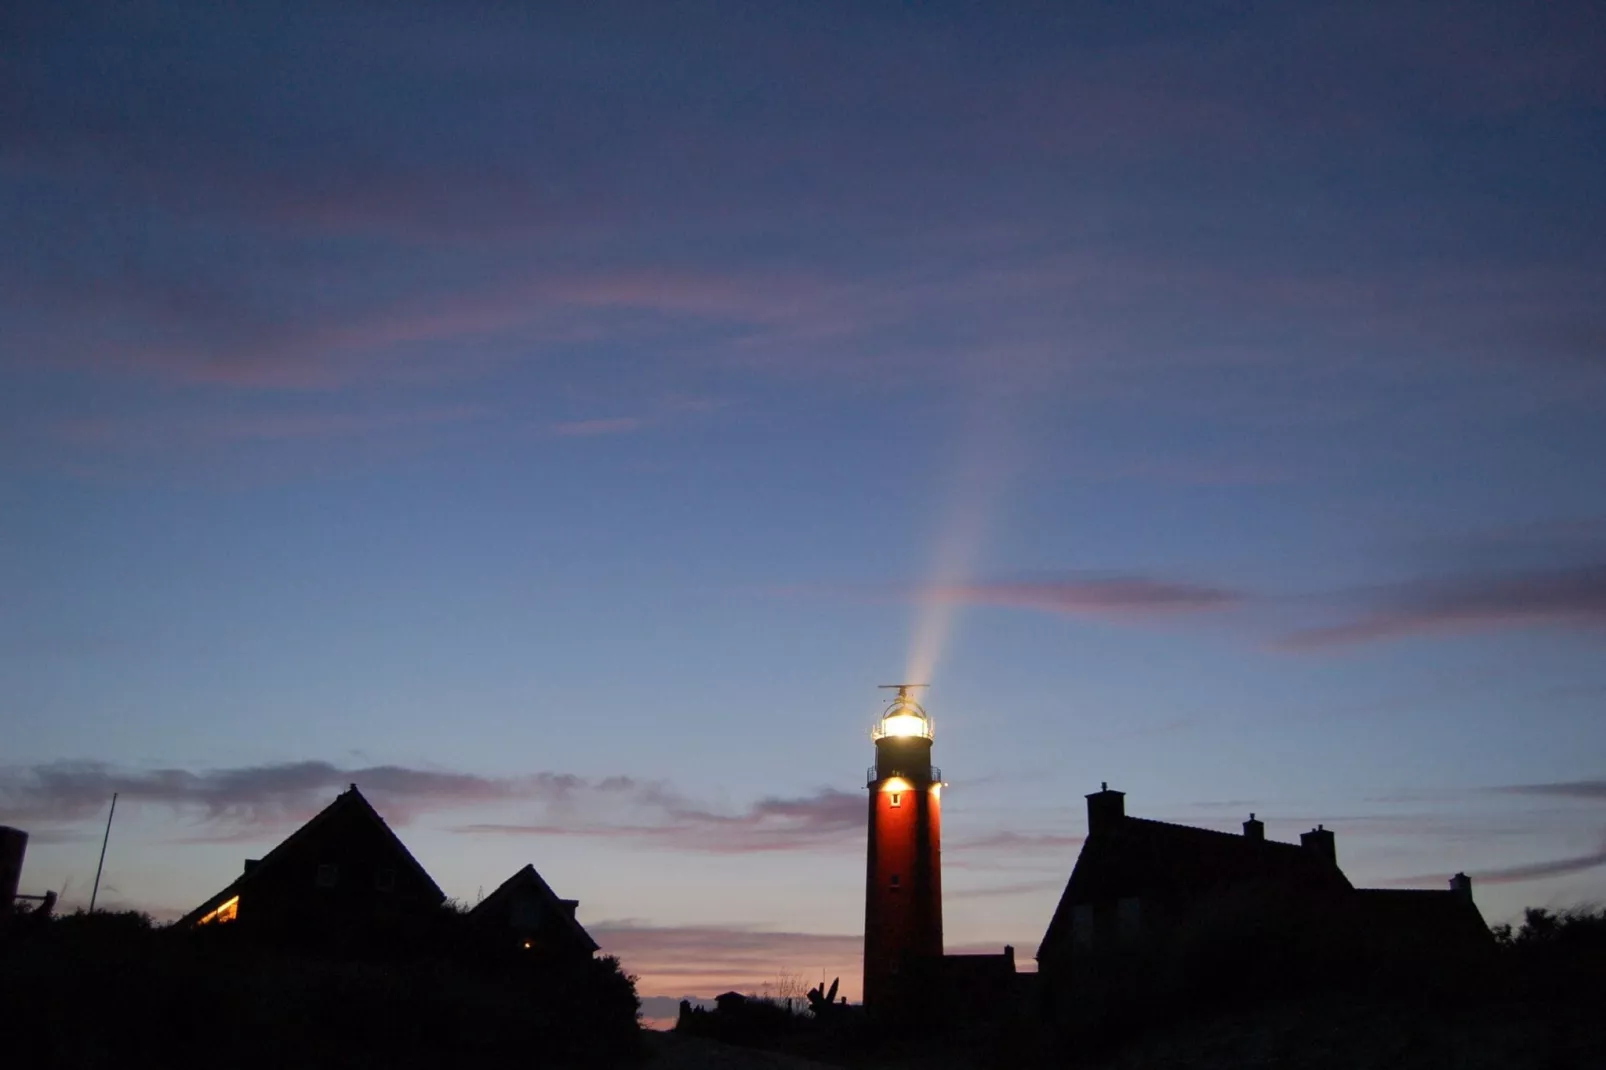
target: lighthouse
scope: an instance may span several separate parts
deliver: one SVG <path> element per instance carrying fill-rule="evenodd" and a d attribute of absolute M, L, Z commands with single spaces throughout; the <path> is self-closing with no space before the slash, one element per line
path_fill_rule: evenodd
<path fill-rule="evenodd" d="M 910 693 L 924 684 L 885 685 L 897 694 L 872 730 L 876 762 L 867 773 L 869 801 L 863 997 L 866 1008 L 896 1013 L 921 1002 L 922 990 L 943 953 L 940 866 L 940 770 L 932 765 L 933 721 Z"/>

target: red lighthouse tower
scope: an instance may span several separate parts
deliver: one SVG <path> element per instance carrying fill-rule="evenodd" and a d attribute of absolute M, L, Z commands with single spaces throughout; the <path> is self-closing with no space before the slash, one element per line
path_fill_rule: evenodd
<path fill-rule="evenodd" d="M 913 1005 L 920 997 L 921 978 L 929 974 L 943 954 L 940 867 L 940 770 L 931 764 L 932 720 L 909 693 L 921 684 L 886 685 L 898 693 L 872 731 L 875 747 L 875 764 L 868 773 L 869 807 L 863 995 L 865 1007 L 894 1012 Z"/>

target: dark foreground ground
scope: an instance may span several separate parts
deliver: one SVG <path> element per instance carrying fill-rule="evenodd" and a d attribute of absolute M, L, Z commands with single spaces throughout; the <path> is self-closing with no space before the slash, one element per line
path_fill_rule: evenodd
<path fill-rule="evenodd" d="M 321 932 L 314 941 L 283 933 L 270 940 L 230 925 L 189 932 L 158 928 L 138 915 L 96 914 L 12 922 L 0 938 L 0 1067 L 39 1068 L 282 1068 L 445 1068 L 515 1059 L 520 1067 L 638 1066 L 643 1054 L 633 982 L 608 957 L 555 966 L 466 941 L 457 917 L 446 914 L 422 928 L 370 934 L 361 939 Z"/>
<path fill-rule="evenodd" d="M 1081 1070 L 1360 1070 L 1606 1070 L 1606 1008 L 1580 1008 L 1566 1015 L 1505 1013 L 1486 1007 L 1463 1013 L 1416 1013 L 1377 1007 L 1313 1005 L 1221 1015 L 1168 1027 L 1156 1027 L 1097 1053 L 1083 1053 L 1027 1044 L 935 1044 L 920 1052 L 842 1053 L 827 1059 L 728 1045 L 714 1040 L 663 1033 L 648 1034 L 649 1067 L 678 1070 L 704 1066 L 718 1070 L 811 1070 L 832 1066 L 858 1070 L 986 1070 L 1009 1067 L 1063 1067 Z"/>
<path fill-rule="evenodd" d="M 335 1067 L 439 1068 L 511 1062 L 520 1067 L 631 1067 L 728 1070 L 976 1070 L 994 1067 L 1094 1070 L 1224 1070 L 1228 1068 L 1606 1070 L 1606 912 L 1558 923 L 1541 915 L 1519 933 L 1507 933 L 1483 968 L 1430 984 L 1380 974 L 1368 985 L 1329 991 L 1280 991 L 1277 984 L 1149 998 L 1136 991 L 1048 1025 L 1031 1015 L 979 1029 L 891 1037 L 866 1026 L 863 1016 L 843 1015 L 837 1026 L 805 1020 L 743 1042 L 640 1030 L 633 984 L 610 958 L 552 971 L 519 959 L 462 955 L 451 932 L 374 947 L 265 946 L 237 932 L 172 933 L 135 916 L 66 917 L 0 935 L 0 1067 L 40 1068 Z"/>
<path fill-rule="evenodd" d="M 1262 925 L 1219 933 L 1205 956 L 1157 952 L 1146 957 L 1124 956 L 1085 990 L 1060 994 L 1053 1013 L 1045 1013 L 1046 990 L 1029 988 L 1011 1020 L 956 1026 L 953 1014 L 933 1016 L 941 1030 L 892 1035 L 857 1014 L 842 1014 L 833 1022 L 793 1021 L 781 1010 L 757 1006 L 725 1020 L 719 1014 L 700 1017 L 687 1026 L 720 1041 L 773 1049 L 804 1060 L 862 1070 L 966 1070 L 995 1067 L 1091 1070 L 1222 1070 L 1248 1068 L 1435 1070 L 1442 1067 L 1524 1070 L 1606 1070 L 1606 910 L 1582 909 L 1557 913 L 1530 910 L 1521 928 L 1498 927 L 1486 943 L 1448 949 L 1429 938 L 1412 954 L 1357 952 L 1356 941 L 1341 932 L 1332 940 L 1296 944 Z"/>

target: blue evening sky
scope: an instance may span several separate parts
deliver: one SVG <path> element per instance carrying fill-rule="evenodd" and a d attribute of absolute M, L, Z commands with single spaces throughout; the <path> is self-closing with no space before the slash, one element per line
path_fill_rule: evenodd
<path fill-rule="evenodd" d="M 0 14 L 0 816 L 34 834 L 23 884 L 86 904 L 110 794 L 122 793 L 101 899 L 170 918 L 196 904 L 355 780 L 450 894 L 470 902 L 530 860 L 653 995 L 695 995 L 828 971 L 856 995 L 863 892 L 863 779 L 882 684 L 923 676 L 944 773 L 947 944 L 1035 950 L 1085 831 L 1082 795 L 1108 780 L 1140 815 L 1234 830 L 1253 809 L 1280 840 L 1324 822 L 1357 884 L 1435 887 L 1465 869 L 1487 919 L 1606 897 L 1606 21 L 1599 4 L 729 3 L 15 4 Z"/>

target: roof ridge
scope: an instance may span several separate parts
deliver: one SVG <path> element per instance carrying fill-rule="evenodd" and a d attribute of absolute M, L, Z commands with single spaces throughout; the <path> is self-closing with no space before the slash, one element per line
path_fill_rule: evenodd
<path fill-rule="evenodd" d="M 445 893 L 357 787 L 352 783 L 330 802 L 263 855 L 250 869 L 238 875 L 222 889 L 179 920 L 177 925 L 191 925 L 256 879 L 275 862 L 292 853 L 293 846 L 305 840 L 315 828 L 327 822 L 330 816 L 346 808 L 355 806 L 372 819 L 422 878 L 444 901 Z"/>
<path fill-rule="evenodd" d="M 553 912 L 573 933 L 589 943 L 594 951 L 601 949 L 572 912 L 563 908 L 564 904 L 573 903 L 577 908 L 579 900 L 566 900 L 558 896 L 532 863 L 527 862 L 470 909 L 467 916 L 472 917 L 491 910 L 491 905 L 507 895 L 511 895 L 514 887 L 527 874 L 539 894 L 551 903 L 559 904 L 559 908 Z"/>
<path fill-rule="evenodd" d="M 1141 823 L 1145 825 L 1222 837 L 1231 841 L 1264 846 L 1302 850 L 1306 849 L 1302 844 L 1272 839 L 1251 839 L 1240 834 L 1224 830 L 1206 828 L 1174 822 L 1162 821 L 1157 819 L 1127 816 L 1124 821 Z"/>

